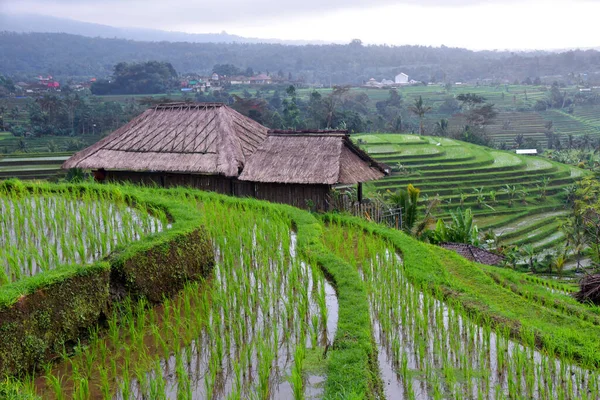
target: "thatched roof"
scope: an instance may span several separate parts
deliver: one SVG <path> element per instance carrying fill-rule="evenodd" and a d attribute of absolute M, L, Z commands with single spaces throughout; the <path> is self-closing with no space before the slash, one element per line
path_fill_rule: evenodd
<path fill-rule="evenodd" d="M 385 166 L 376 162 L 351 142 L 346 134 L 338 133 L 270 133 L 266 140 L 262 143 L 248 161 L 239 179 L 246 181 L 269 183 L 324 184 L 332 185 L 337 184 L 354 184 L 381 178 L 388 173 Z"/>
<path fill-rule="evenodd" d="M 146 111 L 99 142 L 77 153 L 63 164 L 64 169 L 70 168 L 145 171 L 157 171 L 214 174 L 229 176 L 237 176 L 246 163 L 248 158 L 266 138 L 268 129 L 228 107 L 219 103 L 171 103 L 159 105 Z"/>
<path fill-rule="evenodd" d="M 441 243 L 440 246 L 446 249 L 451 250 L 457 253 L 463 257 L 471 261 L 477 262 L 481 264 L 490 265 L 500 265 L 503 261 L 505 257 L 502 256 L 469 244 L 455 243 Z"/>

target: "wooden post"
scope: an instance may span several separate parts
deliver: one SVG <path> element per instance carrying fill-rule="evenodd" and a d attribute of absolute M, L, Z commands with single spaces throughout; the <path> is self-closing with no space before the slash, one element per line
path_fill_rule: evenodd
<path fill-rule="evenodd" d="M 362 182 L 359 182 L 358 185 L 357 190 L 358 202 L 361 203 L 362 203 L 363 197 L 363 189 Z"/>

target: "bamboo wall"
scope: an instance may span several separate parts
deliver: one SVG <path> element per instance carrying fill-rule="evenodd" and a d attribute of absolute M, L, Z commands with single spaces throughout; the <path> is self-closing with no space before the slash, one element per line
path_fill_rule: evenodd
<path fill-rule="evenodd" d="M 329 201 L 330 185 L 314 185 L 267 183 L 259 183 L 240 181 L 234 178 L 212 175 L 203 175 L 149 172 L 119 171 L 107 171 L 106 180 L 115 182 L 124 181 L 141 184 L 163 187 L 186 186 L 219 193 L 241 197 L 252 197 L 277 203 L 289 204 L 300 208 L 321 211 L 329 211 Z"/>

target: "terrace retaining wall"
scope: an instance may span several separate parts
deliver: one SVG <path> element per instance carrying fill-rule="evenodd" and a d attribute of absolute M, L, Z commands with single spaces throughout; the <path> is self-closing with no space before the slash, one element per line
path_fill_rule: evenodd
<path fill-rule="evenodd" d="M 211 271 L 214 264 L 214 254 L 207 233 L 202 226 L 190 231 L 173 233 L 165 240 L 132 243 L 132 251 L 126 250 L 112 254 L 107 261 L 86 266 L 72 267 L 71 271 L 66 267 L 54 273 L 65 272 L 57 278 L 36 286 L 33 292 L 20 296 L 15 303 L 0 307 L 0 376 L 21 374 L 32 370 L 55 357 L 63 350 L 63 344 L 76 341 L 87 334 L 87 330 L 102 321 L 107 311 L 119 300 L 128 295 L 135 297 L 145 297 L 152 302 L 160 302 L 164 296 L 178 292 L 188 280 L 197 280 L 207 276 Z"/>

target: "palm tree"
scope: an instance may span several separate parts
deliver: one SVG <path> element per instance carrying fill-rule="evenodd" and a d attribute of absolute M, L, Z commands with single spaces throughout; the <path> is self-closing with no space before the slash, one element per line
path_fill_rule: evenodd
<path fill-rule="evenodd" d="M 416 221 L 419 201 L 420 189 L 416 188 L 411 184 L 409 184 L 406 190 L 400 189 L 393 193 L 387 194 L 387 202 L 393 205 L 393 206 L 401 208 L 402 218 L 402 227 L 406 232 L 410 233 Z"/>
<path fill-rule="evenodd" d="M 560 229 L 564 234 L 567 240 L 566 247 L 570 249 L 575 256 L 577 264 L 576 265 L 576 272 L 580 272 L 581 263 L 581 259 L 585 248 L 586 242 L 583 218 L 579 215 L 575 214 L 574 216 L 566 220 L 561 224 Z"/>
<path fill-rule="evenodd" d="M 441 119 L 441 120 L 435 123 L 435 134 L 441 136 L 447 136 L 449 127 L 449 123 L 447 119 Z"/>
<path fill-rule="evenodd" d="M 424 134 L 424 130 L 423 119 L 426 113 L 432 110 L 430 109 L 433 109 L 429 106 L 425 106 L 423 102 L 422 96 L 419 96 L 419 98 L 414 100 L 415 101 L 414 105 L 410 107 L 410 111 L 414 114 L 418 116 L 420 121 L 420 134 L 422 135 Z"/>
<path fill-rule="evenodd" d="M 521 250 L 523 255 L 527 257 L 528 264 L 530 269 L 530 271 L 535 273 L 536 271 L 535 265 L 537 261 L 534 247 L 530 244 L 525 244 L 527 245 L 522 246 Z"/>

